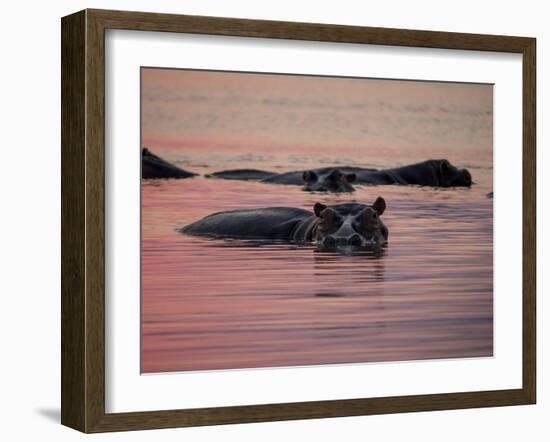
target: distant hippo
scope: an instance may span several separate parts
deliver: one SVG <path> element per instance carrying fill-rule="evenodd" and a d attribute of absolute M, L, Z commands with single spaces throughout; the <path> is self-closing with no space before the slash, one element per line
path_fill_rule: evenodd
<path fill-rule="evenodd" d="M 303 190 L 311 191 L 348 192 L 355 190 L 352 183 L 374 185 L 415 185 L 439 187 L 469 187 L 472 183 L 471 174 L 465 169 L 458 169 L 447 160 L 428 160 L 423 162 L 397 168 L 378 170 L 370 168 L 352 167 L 329 167 L 311 170 L 276 173 L 252 169 L 221 171 L 206 176 L 209 177 L 239 180 L 253 180 L 267 183 L 297 185 L 303 185 Z"/>
<path fill-rule="evenodd" d="M 147 148 L 143 148 L 142 153 L 142 179 L 169 178 L 179 178 L 179 179 L 197 176 L 195 173 L 186 171 L 166 161 L 153 153 Z"/>
<path fill-rule="evenodd" d="M 297 208 L 280 207 L 238 210 L 215 213 L 180 229 L 179 232 L 186 234 L 205 237 L 286 241 L 296 243 L 312 243 L 329 248 L 344 246 L 366 247 L 384 245 L 388 239 L 388 230 L 380 218 L 386 207 L 385 200 L 379 196 L 372 205 L 349 203 L 327 206 L 318 202 L 314 205 L 313 212 Z"/>
<path fill-rule="evenodd" d="M 327 167 L 313 170 L 299 171 L 294 171 L 282 173 L 277 173 L 253 169 L 239 169 L 216 172 L 205 176 L 209 178 L 217 178 L 233 180 L 260 181 L 265 183 L 293 185 L 302 185 L 304 190 L 310 191 L 347 192 L 351 192 L 355 190 L 351 183 L 355 182 L 358 176 L 352 171 L 375 171 L 375 169 L 353 168 L 348 167 L 340 169 L 335 167 Z"/>
<path fill-rule="evenodd" d="M 351 192 L 355 190 L 352 184 L 358 179 L 356 173 L 347 171 L 345 172 L 337 168 L 323 168 L 321 169 L 283 173 L 262 180 L 262 182 L 278 184 L 290 184 L 303 185 L 303 190 L 309 191 L 330 192 L 340 193 L 345 192 Z"/>
<path fill-rule="evenodd" d="M 467 169 L 459 169 L 453 165 L 446 159 L 441 160 L 429 160 L 414 164 L 391 169 L 380 170 L 376 171 L 368 170 L 357 172 L 357 182 L 368 184 L 389 184 L 414 185 L 440 187 L 469 187 L 473 184 L 471 175 Z"/>

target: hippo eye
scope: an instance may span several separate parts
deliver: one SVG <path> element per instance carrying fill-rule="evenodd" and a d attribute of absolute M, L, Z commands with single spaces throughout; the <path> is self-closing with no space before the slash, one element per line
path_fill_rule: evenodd
<path fill-rule="evenodd" d="M 341 178 L 342 174 L 340 170 L 336 169 L 330 173 L 330 178 L 333 179 L 337 179 Z"/>
<path fill-rule="evenodd" d="M 326 218 L 322 218 L 319 224 L 319 225 L 325 229 L 327 229 L 331 227 L 333 223 L 332 220 Z"/>
<path fill-rule="evenodd" d="M 327 226 L 334 224 L 337 219 L 337 215 L 334 211 L 329 208 L 327 208 L 321 212 L 318 216 L 320 216 L 322 225 Z"/>
<path fill-rule="evenodd" d="M 317 177 L 316 173 L 312 171 L 304 171 L 302 175 L 304 181 L 306 182 L 311 181 L 315 181 Z"/>

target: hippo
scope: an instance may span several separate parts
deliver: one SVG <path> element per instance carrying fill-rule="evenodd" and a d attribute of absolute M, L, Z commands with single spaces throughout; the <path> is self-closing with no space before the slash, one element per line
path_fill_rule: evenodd
<path fill-rule="evenodd" d="M 154 154 L 147 148 L 142 148 L 142 179 L 169 178 L 177 178 L 179 179 L 197 176 L 198 174 L 184 170 L 170 163 Z"/>
<path fill-rule="evenodd" d="M 298 185 L 302 185 L 304 190 L 310 191 L 329 192 L 351 192 L 355 190 L 352 183 L 356 181 L 357 177 L 354 171 L 375 171 L 375 169 L 371 169 L 347 167 L 342 169 L 334 167 L 327 167 L 312 170 L 300 171 L 293 171 L 282 173 L 277 173 L 253 169 L 237 169 L 218 172 L 206 175 L 207 178 L 217 178 L 233 180 L 238 180 L 255 181 L 273 184 Z"/>
<path fill-rule="evenodd" d="M 302 189 L 306 191 L 331 192 L 337 193 L 352 192 L 356 189 L 351 184 L 357 180 L 356 173 L 348 171 L 344 172 L 337 168 L 323 168 L 321 169 L 282 173 L 262 180 L 262 182 L 277 184 L 292 184 L 303 185 Z"/>
<path fill-rule="evenodd" d="M 305 191 L 350 192 L 354 190 L 353 184 L 384 185 L 414 185 L 438 187 L 470 187 L 472 183 L 472 177 L 467 169 L 459 169 L 445 159 L 440 160 L 430 160 L 410 165 L 390 169 L 378 170 L 370 168 L 352 167 L 328 167 L 317 169 L 301 171 L 293 171 L 280 174 L 276 173 L 252 169 L 232 170 L 218 172 L 207 175 L 209 177 L 238 180 L 252 180 L 266 183 L 296 185 L 302 185 Z"/>
<path fill-rule="evenodd" d="M 378 247 L 387 243 L 389 231 L 380 217 L 386 209 L 386 201 L 379 196 L 372 205 L 356 203 L 346 203 L 328 206 L 319 202 L 315 203 L 312 212 L 301 208 L 277 207 L 237 210 L 214 213 L 200 220 L 179 229 L 180 233 L 191 235 L 215 238 L 281 241 L 302 244 L 312 243 L 325 248 L 336 248 L 342 246 L 365 247 Z"/>
<path fill-rule="evenodd" d="M 440 160 L 429 160 L 422 162 L 396 168 L 374 171 L 370 170 L 366 171 L 357 172 L 357 181 L 366 184 L 385 184 L 414 185 L 438 187 L 469 187 L 473 184 L 471 175 L 467 169 L 459 169 L 445 159 Z"/>

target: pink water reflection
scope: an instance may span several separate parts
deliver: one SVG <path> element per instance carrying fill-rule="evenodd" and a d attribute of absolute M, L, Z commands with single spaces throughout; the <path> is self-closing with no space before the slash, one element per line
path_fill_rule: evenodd
<path fill-rule="evenodd" d="M 157 70 L 143 73 L 143 143 L 183 167 L 202 174 L 226 168 L 253 167 L 280 171 L 337 164 L 389 166 L 430 158 L 447 158 L 457 165 L 469 167 L 477 184 L 470 189 L 441 189 L 389 186 L 361 187 L 352 195 L 316 195 L 303 192 L 297 187 L 199 178 L 142 182 L 142 373 L 180 371 L 488 356 L 493 352 L 492 200 L 485 195 L 492 190 L 492 91 L 490 86 L 445 85 L 349 80 L 322 79 L 312 82 L 303 77 L 262 77 Z M 345 256 L 318 252 L 313 248 L 201 239 L 178 234 L 175 229 L 211 213 L 230 209 L 275 206 L 312 207 L 317 200 L 328 204 L 347 201 L 370 202 L 382 195 L 389 205 L 383 217 L 390 231 L 390 244 L 380 256 Z"/>

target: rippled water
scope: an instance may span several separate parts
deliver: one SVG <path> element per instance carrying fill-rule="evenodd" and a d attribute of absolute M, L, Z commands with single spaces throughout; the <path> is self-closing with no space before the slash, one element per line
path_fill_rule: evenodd
<path fill-rule="evenodd" d="M 142 188 L 143 223 L 142 260 L 142 372 L 152 372 L 280 366 L 485 356 L 492 355 L 492 200 L 485 196 L 490 187 L 483 175 L 490 175 L 486 169 L 470 169 L 478 184 L 471 189 L 440 189 L 392 186 L 363 186 L 352 195 L 327 195 L 302 192 L 299 187 L 201 178 L 144 182 Z M 371 202 L 379 195 L 385 197 L 388 207 L 383 218 L 390 231 L 389 245 L 378 254 L 368 253 L 349 256 L 320 251 L 313 247 L 255 242 L 203 239 L 179 234 L 174 230 L 215 211 L 279 205 L 311 209 L 315 202 L 334 203 L 346 201 Z"/>
<path fill-rule="evenodd" d="M 142 145 L 186 169 L 202 174 L 232 168 L 257 168 L 279 172 L 338 164 L 381 168 L 399 166 L 429 159 L 447 158 L 458 167 L 468 167 L 476 184 L 470 189 L 439 189 L 408 186 L 359 186 L 355 193 L 345 195 L 304 193 L 299 187 L 202 178 L 142 181 L 142 373 L 180 371 L 490 356 L 493 351 L 493 200 L 485 195 L 492 190 L 492 86 L 436 83 L 303 77 L 148 69 L 142 71 Z M 388 207 L 382 218 L 390 231 L 388 245 L 379 253 L 339 254 L 320 251 L 312 246 L 195 238 L 177 233 L 176 229 L 217 211 L 275 206 L 299 207 L 311 210 L 317 200 L 326 204 L 354 201 L 371 204 L 379 195 L 385 198 Z"/>

